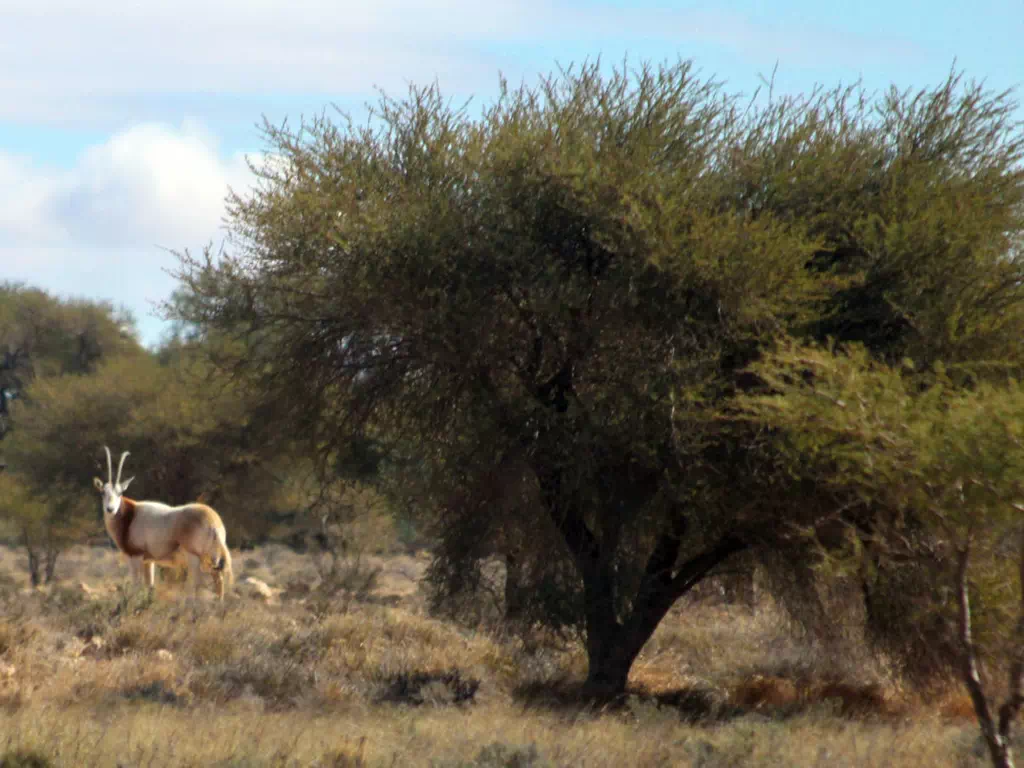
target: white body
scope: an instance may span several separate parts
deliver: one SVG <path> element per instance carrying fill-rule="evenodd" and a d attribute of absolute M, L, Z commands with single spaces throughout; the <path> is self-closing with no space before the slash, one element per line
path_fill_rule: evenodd
<path fill-rule="evenodd" d="M 105 527 L 118 549 L 128 557 L 133 575 L 150 587 L 154 587 L 156 563 L 177 565 L 183 557 L 187 563 L 191 587 L 198 593 L 200 571 L 205 569 L 212 573 L 218 597 L 224 598 L 224 575 L 233 580 L 231 557 L 226 541 L 226 530 L 218 513 L 206 504 L 194 503 L 173 507 L 159 502 L 131 500 L 122 494 L 133 478 L 120 484 L 120 474 L 127 452 L 121 458 L 117 482 L 111 480 L 104 484 L 98 478 L 94 479 L 95 487 L 102 493 Z M 108 470 L 111 466 L 108 448 Z"/>

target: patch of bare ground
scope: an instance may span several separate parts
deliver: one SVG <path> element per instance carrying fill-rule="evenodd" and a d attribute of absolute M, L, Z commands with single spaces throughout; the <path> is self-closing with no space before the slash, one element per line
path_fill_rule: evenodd
<path fill-rule="evenodd" d="M 0 763 L 27 765 L 222 766 L 316 766 L 422 765 L 431 766 L 787 766 L 791 765 L 948 766 L 986 765 L 969 710 L 954 688 L 925 702 L 902 691 L 886 668 L 848 649 L 830 650 L 799 636 L 769 601 L 751 610 L 691 602 L 671 613 L 636 663 L 627 695 L 614 702 L 587 701 L 580 690 L 586 662 L 578 646 L 537 632 L 526 641 L 496 632 L 474 631 L 428 616 L 418 582 L 427 561 L 424 556 L 373 557 L 359 565 L 375 574 L 355 593 L 342 586 L 322 590 L 310 559 L 279 546 L 235 554 L 239 582 L 251 577 L 269 586 L 273 600 L 237 587 L 226 602 L 186 599 L 176 578 L 164 579 L 153 596 L 128 584 L 125 568 L 110 550 L 83 547 L 65 560 L 60 585 L 30 590 L 11 551 L 0 551 Z"/>

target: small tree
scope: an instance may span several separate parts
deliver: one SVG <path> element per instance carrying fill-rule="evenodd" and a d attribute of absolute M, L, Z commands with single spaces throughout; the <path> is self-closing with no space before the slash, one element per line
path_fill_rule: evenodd
<path fill-rule="evenodd" d="M 27 556 L 27 566 L 31 584 L 37 586 L 54 582 L 59 553 L 83 537 L 92 521 L 88 513 L 94 507 L 85 504 L 85 498 L 68 494 L 65 489 L 51 487 L 43 494 L 33 492 L 27 484 L 14 473 L 4 473 L 0 478 L 0 517 L 23 547 Z"/>
<path fill-rule="evenodd" d="M 954 627 L 960 657 L 959 674 L 971 697 L 994 766 L 1013 766 L 1010 732 L 1024 701 L 1024 389 L 1016 380 L 1000 384 L 981 383 L 968 390 L 955 388 L 941 367 L 933 375 L 894 370 L 872 361 L 863 350 L 851 349 L 840 353 L 786 344 L 753 368 L 774 393 L 743 400 L 744 411 L 758 423 L 780 431 L 779 445 L 787 453 L 793 474 L 820 484 L 851 507 L 858 507 L 873 522 L 874 553 L 902 559 L 902 567 L 928 567 L 933 579 L 947 588 L 945 602 L 931 606 Z M 1008 693 L 996 717 L 981 669 L 981 658 L 987 655 L 1008 677 Z M 915 546 L 922 527 L 927 541 L 947 553 L 935 559 Z M 981 638 L 977 630 L 978 616 L 970 595 L 980 588 L 985 597 Z M 1010 598 L 1012 580 L 1017 579 L 1015 600 Z M 854 548 L 855 557 L 864 558 L 865 550 Z"/>

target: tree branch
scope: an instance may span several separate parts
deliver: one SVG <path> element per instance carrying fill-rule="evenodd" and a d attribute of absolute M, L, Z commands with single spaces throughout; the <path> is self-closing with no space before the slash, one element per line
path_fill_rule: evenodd
<path fill-rule="evenodd" d="M 977 662 L 977 651 L 972 637 L 970 599 L 967 573 L 970 554 L 970 540 L 968 539 L 958 556 L 957 579 L 959 618 L 959 629 L 962 654 L 962 674 L 978 719 L 980 728 L 990 752 L 994 766 L 1011 766 L 1013 762 L 1007 763 L 1006 745 L 996 728 L 984 690 Z"/>
<path fill-rule="evenodd" d="M 727 534 L 712 548 L 691 559 L 682 565 L 670 582 L 669 591 L 673 601 L 685 594 L 698 583 L 716 566 L 732 555 L 748 548 L 748 544 L 734 534 Z"/>
<path fill-rule="evenodd" d="M 538 472 L 537 475 L 548 513 L 553 523 L 563 538 L 578 566 L 585 575 L 585 570 L 592 567 L 598 548 L 598 543 L 594 534 L 586 524 L 580 512 L 562 500 L 562 472 L 557 469 L 550 469 L 543 473 Z"/>
<path fill-rule="evenodd" d="M 680 515 L 673 520 L 671 530 L 665 533 L 660 537 L 651 553 L 646 566 L 641 591 L 647 582 L 670 584 L 672 580 L 672 569 L 676 562 L 687 527 L 687 520 L 684 515 Z"/>
<path fill-rule="evenodd" d="M 1009 673 L 1009 686 L 1008 697 L 999 710 L 999 734 L 1005 744 L 1009 744 L 1011 726 L 1016 719 L 1024 703 L 1024 527 L 1021 531 L 1021 544 L 1018 567 L 1019 586 L 1021 590 L 1019 614 L 1013 638 L 1013 658 Z"/>
<path fill-rule="evenodd" d="M 716 566 L 733 554 L 746 548 L 747 544 L 733 534 L 726 535 L 714 546 L 686 562 L 673 578 L 671 569 L 679 550 L 684 523 L 680 523 L 658 541 L 648 563 L 644 577 L 638 590 L 631 615 L 627 621 L 620 641 L 625 653 L 634 656 L 638 653 L 677 599 L 698 583 Z"/>

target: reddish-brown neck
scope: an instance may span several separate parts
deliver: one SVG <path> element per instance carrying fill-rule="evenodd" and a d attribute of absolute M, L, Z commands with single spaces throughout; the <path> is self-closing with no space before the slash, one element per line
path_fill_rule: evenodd
<path fill-rule="evenodd" d="M 133 547 L 129 542 L 129 529 L 135 517 L 136 511 L 136 502 L 126 497 L 122 497 L 119 509 L 112 522 L 111 529 L 111 534 L 118 548 L 130 557 L 141 556 L 144 552 Z"/>

